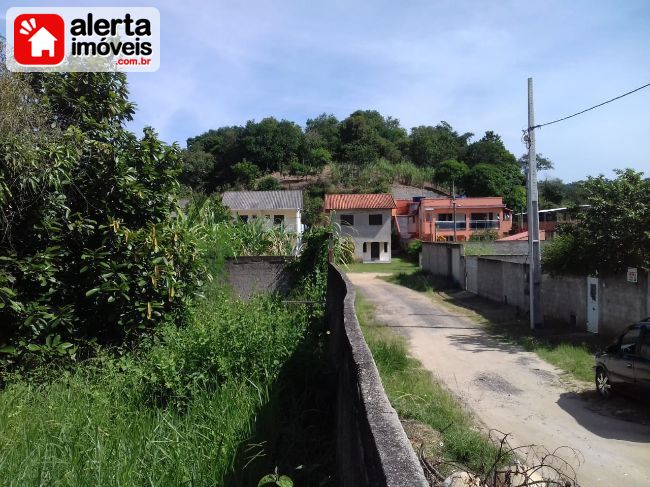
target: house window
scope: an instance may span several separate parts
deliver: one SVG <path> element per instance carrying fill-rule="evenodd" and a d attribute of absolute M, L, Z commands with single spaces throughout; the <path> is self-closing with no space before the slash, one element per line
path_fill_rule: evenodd
<path fill-rule="evenodd" d="M 451 213 L 442 213 L 437 216 L 438 221 L 453 221 L 453 214 Z"/>
<path fill-rule="evenodd" d="M 363 252 L 366 253 L 367 251 L 367 244 L 365 241 L 363 244 Z"/>
<path fill-rule="evenodd" d="M 340 215 L 340 223 L 341 225 L 352 226 L 354 225 L 354 215 L 350 214 L 344 214 Z"/>
<path fill-rule="evenodd" d="M 370 214 L 369 217 L 369 225 L 375 226 L 378 225 L 382 225 L 382 214 Z"/>
<path fill-rule="evenodd" d="M 273 220 L 275 225 L 280 225 L 284 224 L 285 215 L 274 215 Z"/>
<path fill-rule="evenodd" d="M 426 212 L 425 215 L 426 222 L 431 222 L 432 220 L 433 215 L 432 212 Z"/>
<path fill-rule="evenodd" d="M 246 223 L 248 222 L 248 215 L 239 215 L 239 218 L 241 222 Z"/>
<path fill-rule="evenodd" d="M 388 243 L 386 242 L 384 242 L 384 253 L 388 253 Z"/>

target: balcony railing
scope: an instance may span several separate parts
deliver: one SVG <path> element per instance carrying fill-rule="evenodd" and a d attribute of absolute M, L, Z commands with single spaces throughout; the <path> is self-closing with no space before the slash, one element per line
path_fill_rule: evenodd
<path fill-rule="evenodd" d="M 469 222 L 463 221 L 456 221 L 455 226 L 456 230 L 465 230 L 469 224 L 469 230 L 475 230 L 492 229 L 499 228 L 500 220 L 470 220 Z M 436 221 L 435 226 L 437 230 L 454 230 L 454 221 Z"/>
<path fill-rule="evenodd" d="M 499 228 L 500 220 L 470 220 L 470 229 L 474 230 L 475 229 L 488 229 Z"/>
<path fill-rule="evenodd" d="M 441 230 L 453 230 L 454 228 L 454 222 L 452 221 L 436 221 L 435 223 L 436 229 Z M 464 230 L 466 227 L 466 222 L 464 221 L 456 221 L 456 229 L 459 230 Z"/>

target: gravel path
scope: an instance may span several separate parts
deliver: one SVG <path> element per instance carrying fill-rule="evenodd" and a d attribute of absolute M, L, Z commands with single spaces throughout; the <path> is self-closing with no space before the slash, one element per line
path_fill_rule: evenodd
<path fill-rule="evenodd" d="M 584 460 L 578 471 L 578 480 L 583 487 L 602 486 L 650 486 L 650 427 L 647 407 L 624 398 L 609 402 L 602 401 L 592 391 L 592 385 L 568 380 L 560 370 L 542 360 L 534 353 L 494 340 L 463 314 L 463 310 L 450 311 L 450 307 L 437 304 L 421 293 L 378 279 L 375 273 L 350 273 L 349 277 L 357 289 L 376 306 L 376 317 L 382 322 L 397 329 L 408 338 L 412 355 L 462 399 L 487 428 L 493 428 L 512 434 L 514 445 L 541 444 L 551 450 L 563 446 L 568 446 L 580 452 Z"/>

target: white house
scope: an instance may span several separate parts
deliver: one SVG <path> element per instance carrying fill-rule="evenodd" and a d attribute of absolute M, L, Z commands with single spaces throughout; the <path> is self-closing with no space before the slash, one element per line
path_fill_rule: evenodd
<path fill-rule="evenodd" d="M 55 50 L 55 43 L 58 39 L 46 29 L 42 27 L 33 35 L 28 40 L 31 44 L 31 51 L 32 57 L 43 57 L 45 50 L 47 52 L 48 57 L 53 57 Z"/>
<path fill-rule="evenodd" d="M 222 202 L 231 210 L 233 217 L 238 218 L 243 221 L 251 221 L 255 219 L 264 218 L 269 225 L 283 225 L 286 230 L 302 234 L 303 226 L 301 221 L 303 208 L 303 196 L 302 191 L 296 190 L 276 191 L 228 191 L 223 193 Z"/>
<path fill-rule="evenodd" d="M 327 194 L 325 198 L 324 212 L 330 214 L 332 221 L 340 225 L 341 232 L 351 236 L 355 242 L 355 258 L 364 262 L 391 262 L 391 234 L 392 212 L 396 208 L 396 204 L 391 194 Z"/>

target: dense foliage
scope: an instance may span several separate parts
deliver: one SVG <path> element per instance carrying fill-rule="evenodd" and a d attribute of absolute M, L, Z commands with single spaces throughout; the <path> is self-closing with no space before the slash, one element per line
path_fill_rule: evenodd
<path fill-rule="evenodd" d="M 506 149 L 500 137 L 491 131 L 472 143 L 472 133 L 458 133 L 446 121 L 434 126 L 413 127 L 410 133 L 400 125 L 399 120 L 372 110 L 358 110 L 340 122 L 332 115 L 323 114 L 307 121 L 304 131 L 295 123 L 270 117 L 257 122 L 250 121 L 244 126 L 222 127 L 188 139 L 182 182 L 191 187 L 208 193 L 227 186 L 250 188 L 270 187 L 266 181 L 259 178 L 272 172 L 302 175 L 320 174 L 325 166 L 330 166 L 334 191 L 387 192 L 393 182 L 417 185 L 434 185 L 445 188 L 455 187 L 457 193 L 472 196 L 504 196 L 507 206 L 519 211 L 525 209 L 524 163 Z M 542 169 L 552 167 L 550 161 L 541 157 L 537 164 Z M 309 190 L 314 197 L 319 192 Z"/>
<path fill-rule="evenodd" d="M 153 327 L 169 312 L 183 310 L 205 274 L 197 258 L 196 241 L 177 218 L 177 176 L 181 167 L 178 147 L 163 144 L 150 128 L 139 138 L 122 128 L 133 112 L 124 75 L 68 73 L 19 75 L 0 72 L 0 106 L 4 107 L 0 130 L 0 345 L 10 361 L 29 351 L 50 354 L 74 354 L 73 343 L 89 339 L 122 340 L 130 330 Z"/>
<path fill-rule="evenodd" d="M 578 213 L 577 222 L 561 225 L 559 235 L 544 248 L 543 265 L 546 271 L 557 273 L 600 274 L 623 272 L 627 266 L 640 267 L 650 267 L 650 198 L 650 180 L 642 178 L 644 174 L 629 169 L 616 171 L 617 175 L 616 179 L 608 179 L 603 176 L 589 178 L 581 186 L 589 206 Z"/>

